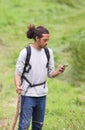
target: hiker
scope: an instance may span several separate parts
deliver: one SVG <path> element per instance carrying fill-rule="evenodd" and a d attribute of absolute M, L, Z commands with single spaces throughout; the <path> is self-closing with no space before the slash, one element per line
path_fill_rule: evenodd
<path fill-rule="evenodd" d="M 19 120 L 18 130 L 25 130 L 29 129 L 31 118 L 32 120 L 32 130 L 42 130 L 44 119 L 46 107 L 46 96 L 48 91 L 48 87 L 46 81 L 47 77 L 52 78 L 53 78 L 64 72 L 65 68 L 63 65 L 59 66 L 55 71 L 54 68 L 54 62 L 53 53 L 51 49 L 46 47 L 48 45 L 49 37 L 50 37 L 48 29 L 42 26 L 35 27 L 34 25 L 29 25 L 28 29 L 26 34 L 28 39 L 33 39 L 34 43 L 30 44 L 29 44 L 28 48 L 29 49 L 25 48 L 22 50 L 21 51 L 16 64 L 15 77 L 15 81 L 16 89 L 17 93 L 21 95 L 21 104 Z M 27 59 L 27 55 L 28 55 L 29 59 Z M 28 52 L 30 54 L 27 54 Z M 28 62 L 30 63 L 27 63 Z"/>

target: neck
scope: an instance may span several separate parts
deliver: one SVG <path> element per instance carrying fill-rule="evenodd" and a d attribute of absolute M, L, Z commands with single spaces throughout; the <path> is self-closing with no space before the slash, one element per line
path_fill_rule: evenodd
<path fill-rule="evenodd" d="M 35 42 L 32 44 L 33 47 L 39 50 L 42 48 L 37 44 L 39 43 Z"/>

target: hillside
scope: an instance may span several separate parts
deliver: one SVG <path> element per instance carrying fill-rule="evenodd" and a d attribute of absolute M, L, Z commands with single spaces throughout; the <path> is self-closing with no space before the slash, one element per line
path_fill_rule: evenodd
<path fill-rule="evenodd" d="M 52 0 L 54 1 L 48 0 L 37 0 L 33 1 L 23 0 L 18 1 L 16 0 L 0 0 L 0 97 L 1 101 L 0 106 L 0 130 L 9 130 L 10 128 L 15 111 L 17 98 L 17 95 L 15 91 L 14 80 L 13 82 L 15 66 L 18 55 L 21 49 L 27 45 L 29 43 L 34 41 L 32 41 L 27 39 L 25 34 L 27 29 L 28 24 L 43 25 L 45 26 L 49 29 L 50 33 L 50 39 L 49 44 L 48 46 L 52 48 L 54 53 L 55 63 L 56 68 L 58 66 L 57 65 L 63 63 L 61 64 L 67 63 L 70 65 L 69 61 L 71 57 L 70 58 L 69 47 L 70 41 L 71 41 L 76 37 L 85 32 L 85 1 L 83 0 Z M 45 121 L 46 121 L 45 125 L 43 129 L 44 130 L 84 130 L 85 128 L 85 119 L 84 115 L 85 111 L 84 109 L 85 105 L 85 89 L 83 84 L 81 88 L 80 87 L 71 85 L 68 81 L 70 76 L 69 73 L 71 71 L 69 67 L 65 73 L 57 78 L 52 80 L 48 79 L 49 89 L 49 91 L 47 101 L 47 112 Z"/>

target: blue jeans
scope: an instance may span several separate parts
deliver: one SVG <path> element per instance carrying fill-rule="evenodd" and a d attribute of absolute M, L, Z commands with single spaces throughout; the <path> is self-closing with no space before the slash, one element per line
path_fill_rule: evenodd
<path fill-rule="evenodd" d="M 35 97 L 21 96 L 21 109 L 19 122 L 19 126 L 18 130 L 27 130 L 27 128 L 29 128 L 31 119 L 32 117 L 32 130 L 42 130 L 42 127 L 44 119 L 46 104 L 46 96 L 40 97 Z"/>

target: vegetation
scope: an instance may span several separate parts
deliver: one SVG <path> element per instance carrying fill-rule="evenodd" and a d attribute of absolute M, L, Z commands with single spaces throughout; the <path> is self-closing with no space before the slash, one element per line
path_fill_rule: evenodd
<path fill-rule="evenodd" d="M 85 50 L 85 37 L 84 39 L 85 35 L 85 32 L 82 32 L 79 37 L 77 36 L 74 41 L 71 42 L 71 53 L 72 57 L 73 57 L 71 61 L 70 60 L 72 67 L 72 83 L 74 83 L 81 86 L 82 82 L 84 85 L 85 79 L 85 69 L 84 62 L 85 52 L 84 54 Z"/>
<path fill-rule="evenodd" d="M 26 29 L 29 24 L 42 25 L 46 26 L 50 32 L 50 40 L 48 46 L 52 48 L 54 53 L 55 63 L 56 68 L 58 64 L 63 64 L 67 63 L 69 65 L 65 72 L 61 75 L 54 79 L 48 79 L 49 90 L 47 98 L 47 107 L 46 112 L 45 123 L 42 130 L 85 130 L 85 89 L 84 85 L 85 71 L 84 60 L 85 52 L 84 54 L 85 46 L 85 8 L 85 0 L 52 0 L 54 1 L 48 0 L 35 0 L 37 1 L 29 0 L 19 0 L 21 1 L 13 0 L 0 0 L 0 100 L 1 98 L 0 107 L 0 130 L 10 130 L 15 112 L 17 99 L 17 95 L 15 91 L 14 80 L 13 82 L 16 61 L 19 53 L 22 48 L 32 41 L 27 39 L 25 35 Z"/>

